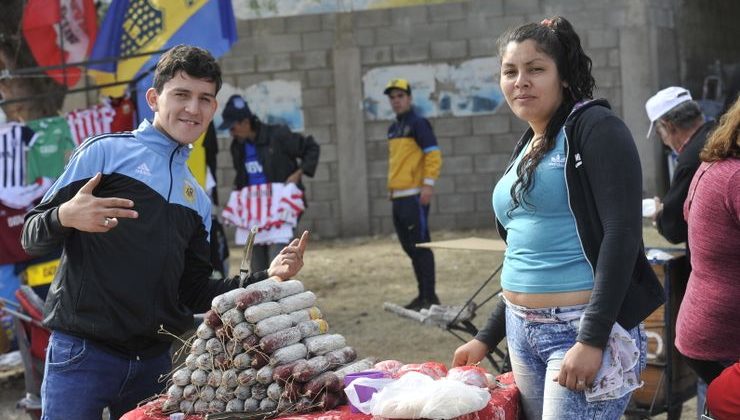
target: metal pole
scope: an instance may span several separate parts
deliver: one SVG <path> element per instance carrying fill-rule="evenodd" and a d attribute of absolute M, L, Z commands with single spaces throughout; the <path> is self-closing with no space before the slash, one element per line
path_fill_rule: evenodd
<path fill-rule="evenodd" d="M 65 61 L 64 38 L 64 28 L 62 24 L 63 17 L 62 4 L 62 0 L 58 0 L 59 7 L 60 19 L 58 23 L 59 27 L 59 37 L 61 57 L 62 73 L 64 86 L 67 87 L 67 67 Z"/>
<path fill-rule="evenodd" d="M 86 88 L 85 87 L 67 90 L 65 94 L 79 93 L 91 90 L 99 90 L 104 88 L 129 84 L 133 83 L 134 85 L 154 70 L 154 66 L 149 69 L 149 70 L 130 80 L 115 82 L 104 84 L 91 86 Z M 45 93 L 4 100 L 0 100 L 0 106 L 20 102 L 37 99 L 54 95 L 57 93 Z"/>
<path fill-rule="evenodd" d="M 20 75 L 37 74 L 45 72 L 46 70 L 59 69 L 66 66 L 86 66 L 105 63 L 113 61 L 122 61 L 130 59 L 164 53 L 168 49 L 162 49 L 160 50 L 143 52 L 125 56 L 113 57 L 107 57 L 95 60 L 90 60 L 72 63 L 68 63 L 64 66 L 60 65 L 30 67 L 12 70 L 4 69 L 0 71 L 0 80 Z"/>

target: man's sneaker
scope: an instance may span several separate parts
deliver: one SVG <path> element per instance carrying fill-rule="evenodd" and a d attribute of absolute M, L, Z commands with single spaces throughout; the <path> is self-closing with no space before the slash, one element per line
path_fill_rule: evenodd
<path fill-rule="evenodd" d="M 435 293 L 431 299 L 422 299 L 420 303 L 420 309 L 429 309 L 431 305 L 435 304 L 439 305 L 440 301 L 436 294 Z"/>
<path fill-rule="evenodd" d="M 404 305 L 404 308 L 407 309 L 417 311 L 421 309 L 422 307 L 422 300 L 418 296 L 411 301 L 411 302 L 406 305 Z"/>

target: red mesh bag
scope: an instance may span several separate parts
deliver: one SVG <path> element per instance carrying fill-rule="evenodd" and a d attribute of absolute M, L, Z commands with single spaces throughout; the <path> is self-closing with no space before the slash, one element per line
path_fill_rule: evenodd
<path fill-rule="evenodd" d="M 445 365 L 440 362 L 436 362 L 430 361 L 420 364 L 408 364 L 401 367 L 398 371 L 395 377 L 400 377 L 409 372 L 418 372 L 433 378 L 434 379 L 439 379 L 443 377 L 447 376 L 447 369 Z"/>
<path fill-rule="evenodd" d="M 488 382 L 486 378 L 486 370 L 478 366 L 463 366 L 450 369 L 448 373 L 447 378 L 452 380 L 456 380 L 467 384 L 484 388 L 488 388 Z"/>

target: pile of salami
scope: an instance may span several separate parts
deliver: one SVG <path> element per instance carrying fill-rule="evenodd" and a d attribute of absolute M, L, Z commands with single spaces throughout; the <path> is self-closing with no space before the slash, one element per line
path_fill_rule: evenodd
<path fill-rule="evenodd" d="M 317 297 L 298 280 L 281 281 L 268 279 L 241 289 L 236 289 L 212 299 L 212 310 L 206 313 L 204 323 L 198 327 L 184 366 L 174 371 L 162 408 L 163 412 L 206 413 L 235 412 L 268 412 L 291 413 L 330 409 L 339 404 L 343 396 L 343 381 L 346 374 L 371 369 L 374 363 L 372 359 L 357 360 L 356 350 L 346 345 L 343 335 L 328 333 L 328 325 L 315 305 Z"/>

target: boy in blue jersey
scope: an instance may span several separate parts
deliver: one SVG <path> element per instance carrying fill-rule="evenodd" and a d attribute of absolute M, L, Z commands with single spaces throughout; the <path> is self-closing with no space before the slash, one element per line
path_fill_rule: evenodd
<path fill-rule="evenodd" d="M 201 48 L 179 45 L 163 54 L 156 67 L 153 85 L 146 93 L 147 103 L 155 113 L 153 122 L 144 121 L 134 132 L 102 135 L 89 139 L 78 148 L 62 174 L 35 209 L 26 217 L 22 240 L 25 250 L 32 254 L 42 254 L 63 247 L 62 260 L 46 301 L 44 324 L 51 330 L 42 388 L 42 419 L 99 419 L 106 406 L 114 419 L 133 409 L 137 403 L 163 390 L 158 378 L 171 370 L 168 337 L 157 332 L 162 329 L 178 335 L 193 327 L 193 314 L 208 310 L 213 297 L 238 287 L 238 278 L 222 281 L 208 279 L 211 272 L 209 239 L 211 203 L 186 166 L 191 144 L 201 135 L 211 121 L 217 106 L 216 95 L 221 85 L 221 70 L 212 55 Z M 270 277 L 290 278 L 301 268 L 306 234 L 281 251 L 268 270 L 251 275 L 249 283 Z"/>
<path fill-rule="evenodd" d="M 388 186 L 391 199 L 394 225 L 398 237 L 404 250 L 411 259 L 418 287 L 418 296 L 405 306 L 407 309 L 418 310 L 440 303 L 435 291 L 435 274 L 434 257 L 432 251 L 426 248 L 417 248 L 416 244 L 430 241 L 428 222 L 429 207 L 433 193 L 433 186 L 440 173 L 442 162 L 441 153 L 431 126 L 429 122 L 415 113 L 412 107 L 411 87 L 406 79 L 392 79 L 384 90 L 396 115 L 396 119 L 388 129 L 389 151 Z"/>

